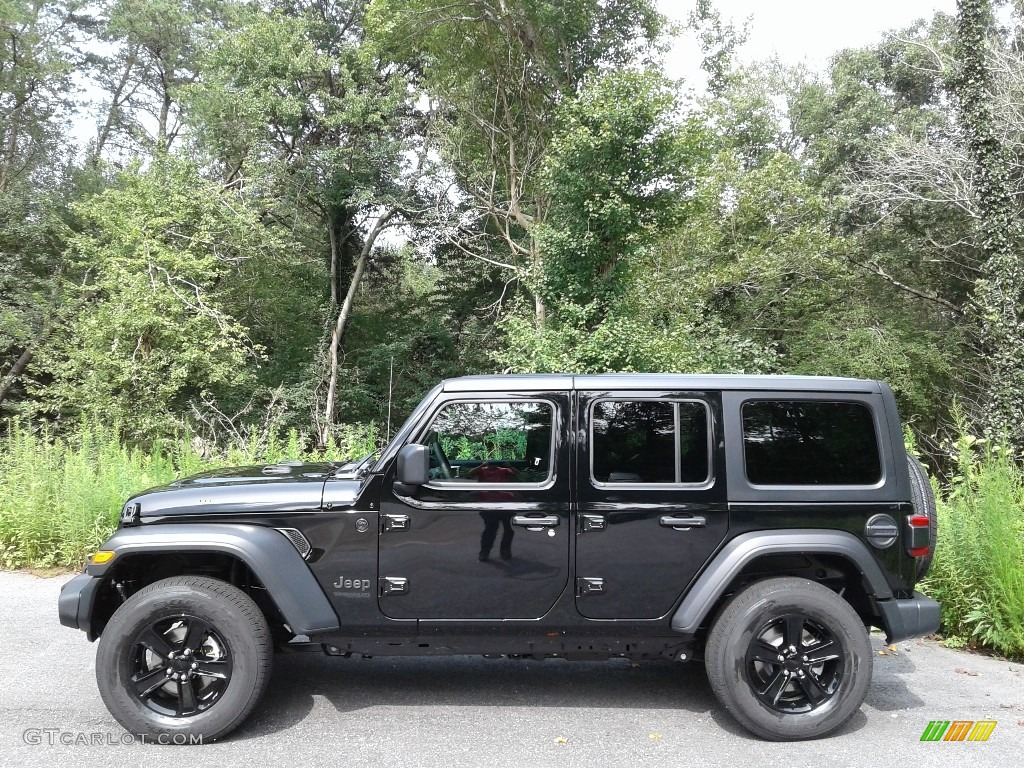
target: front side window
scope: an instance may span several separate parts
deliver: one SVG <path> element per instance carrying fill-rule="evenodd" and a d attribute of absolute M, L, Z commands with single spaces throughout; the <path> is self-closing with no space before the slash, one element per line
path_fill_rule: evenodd
<path fill-rule="evenodd" d="M 549 403 L 529 402 L 493 402 L 451 403 L 442 408 L 433 421 L 426 442 L 431 450 L 431 479 L 491 483 L 542 482 L 551 476 L 553 409 Z"/>
<path fill-rule="evenodd" d="M 746 473 L 749 481 L 757 485 L 874 485 L 882 479 L 878 443 L 871 411 L 862 402 L 792 401 L 750 401 L 743 405 L 743 430 Z"/>
<path fill-rule="evenodd" d="M 708 413 L 705 404 L 698 402 L 675 402 L 656 400 L 615 401 L 595 402 L 592 418 L 592 474 L 596 483 L 666 484 L 707 482 L 709 476 Z"/>

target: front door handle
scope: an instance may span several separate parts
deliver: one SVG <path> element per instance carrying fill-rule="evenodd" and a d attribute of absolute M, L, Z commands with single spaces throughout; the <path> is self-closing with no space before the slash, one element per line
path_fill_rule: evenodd
<path fill-rule="evenodd" d="M 404 577 L 384 577 L 379 580 L 379 596 L 404 594 L 408 594 L 408 579 Z"/>
<path fill-rule="evenodd" d="M 661 526 L 670 528 L 681 531 L 689 530 L 693 528 L 701 528 L 706 527 L 706 518 L 699 516 L 683 516 L 667 515 L 661 517 L 659 522 Z"/>
<path fill-rule="evenodd" d="M 527 515 L 516 515 L 512 517 L 512 525 L 525 527 L 529 530 L 539 530 L 556 527 L 560 524 L 560 518 L 556 515 L 533 516 Z"/>
<path fill-rule="evenodd" d="M 409 530 L 410 526 L 410 519 L 409 515 L 390 514 L 381 515 L 381 527 L 382 531 L 400 531 Z"/>

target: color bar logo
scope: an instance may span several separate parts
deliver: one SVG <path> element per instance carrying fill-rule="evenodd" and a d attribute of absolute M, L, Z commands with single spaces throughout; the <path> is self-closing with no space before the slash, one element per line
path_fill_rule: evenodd
<path fill-rule="evenodd" d="M 987 741 L 997 725 L 997 721 L 930 721 L 919 740 L 932 742 L 939 741 Z"/>

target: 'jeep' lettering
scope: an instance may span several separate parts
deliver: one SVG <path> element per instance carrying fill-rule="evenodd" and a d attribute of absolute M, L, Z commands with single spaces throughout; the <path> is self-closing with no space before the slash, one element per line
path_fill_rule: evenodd
<path fill-rule="evenodd" d="M 370 587 L 370 579 L 347 579 L 341 575 L 337 582 L 333 584 L 334 588 L 339 589 L 355 590 L 368 591 Z"/>

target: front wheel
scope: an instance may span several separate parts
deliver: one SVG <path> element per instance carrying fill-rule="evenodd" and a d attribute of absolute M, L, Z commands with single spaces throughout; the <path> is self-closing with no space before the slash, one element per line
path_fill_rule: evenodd
<path fill-rule="evenodd" d="M 711 687 L 721 703 L 745 728 L 762 738 L 779 741 L 819 738 L 841 726 L 859 709 L 865 697 L 872 673 L 872 656 L 866 628 L 856 613 L 844 599 L 825 587 L 805 579 L 786 577 L 755 582 L 732 598 L 712 626 L 705 651 L 706 669 Z"/>
<path fill-rule="evenodd" d="M 131 733 L 159 743 L 177 744 L 216 740 L 239 725 L 259 700 L 269 678 L 273 647 L 270 632 L 263 614 L 251 598 L 233 585 L 214 579 L 184 575 L 155 582 L 132 596 L 116 611 L 104 630 L 96 658 L 96 675 L 101 696 L 110 713 Z"/>

